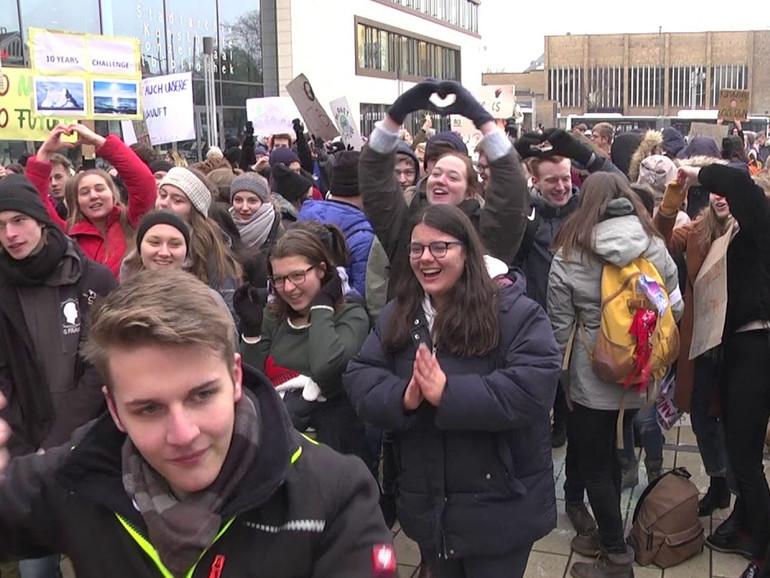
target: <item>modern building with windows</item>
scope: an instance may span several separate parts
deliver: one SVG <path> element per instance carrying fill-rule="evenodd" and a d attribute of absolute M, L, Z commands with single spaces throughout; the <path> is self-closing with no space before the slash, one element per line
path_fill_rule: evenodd
<path fill-rule="evenodd" d="M 484 74 L 483 84 L 517 83 L 517 92 L 528 92 L 536 99 L 556 102 L 562 118 L 571 115 L 621 115 L 625 117 L 655 117 L 672 118 L 697 115 L 701 111 L 715 117 L 721 90 L 725 88 L 751 90 L 750 115 L 770 116 L 770 30 L 759 31 L 549 36 L 545 40 L 544 65 L 542 69 L 516 74 Z"/>
<path fill-rule="evenodd" d="M 455 79 L 478 85 L 481 73 L 478 0 L 77 0 L 56 3 L 48 0 L 0 0 L 0 52 L 3 67 L 29 67 L 29 53 L 26 45 L 29 27 L 130 37 L 140 40 L 143 76 L 150 76 L 192 71 L 198 143 L 185 143 L 186 147 L 200 151 L 206 123 L 203 66 L 203 37 L 214 38 L 215 82 L 219 139 L 241 134 L 246 121 L 245 99 L 285 94 L 285 85 L 300 72 L 307 75 L 323 104 L 345 95 L 355 113 L 360 113 L 362 133 L 366 134 L 400 93 L 422 78 Z M 0 141 L 0 160 L 16 159 L 27 143 Z M 100 132 L 120 132 L 117 121 L 107 126 L 98 124 Z"/>

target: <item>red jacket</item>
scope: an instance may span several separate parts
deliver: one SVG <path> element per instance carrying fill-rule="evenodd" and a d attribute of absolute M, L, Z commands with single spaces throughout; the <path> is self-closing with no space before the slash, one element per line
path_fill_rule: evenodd
<path fill-rule="evenodd" d="M 51 163 L 32 157 L 27 162 L 26 175 L 37 189 L 52 221 L 58 225 L 76 241 L 87 256 L 93 260 L 105 264 L 117 278 L 122 261 L 127 249 L 125 234 L 120 223 L 120 218 L 123 208 L 117 205 L 107 219 L 106 237 L 87 219 L 77 222 L 69 229 L 66 221 L 60 218 L 49 196 L 49 179 L 52 168 Z M 115 135 L 109 135 L 104 145 L 97 149 L 97 154 L 112 164 L 121 176 L 129 192 L 127 211 L 128 224 L 134 230 L 143 216 L 154 207 L 157 194 L 157 186 L 153 174 L 134 152 Z"/>

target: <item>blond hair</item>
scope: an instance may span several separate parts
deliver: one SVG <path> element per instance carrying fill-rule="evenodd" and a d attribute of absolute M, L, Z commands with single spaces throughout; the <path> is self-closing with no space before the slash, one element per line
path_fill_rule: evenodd
<path fill-rule="evenodd" d="M 91 313 L 88 339 L 83 351 L 86 360 L 92 364 L 111 387 L 112 377 L 109 371 L 110 350 L 116 347 L 133 347 L 163 345 L 201 347 L 214 351 L 231 368 L 236 349 L 234 324 L 230 315 L 215 298 L 208 287 L 193 276 L 183 271 L 140 271 L 96 304 Z"/>

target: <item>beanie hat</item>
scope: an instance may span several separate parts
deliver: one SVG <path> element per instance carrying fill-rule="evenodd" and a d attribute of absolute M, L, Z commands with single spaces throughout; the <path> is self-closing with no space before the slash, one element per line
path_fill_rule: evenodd
<path fill-rule="evenodd" d="M 309 188 L 315 184 L 309 179 L 282 165 L 277 165 L 272 170 L 273 177 L 275 178 L 277 193 L 290 202 L 294 202 L 304 197 Z"/>
<path fill-rule="evenodd" d="M 720 150 L 715 139 L 709 136 L 695 136 L 680 154 L 679 158 L 686 159 L 696 156 L 705 156 L 717 158 L 721 158 Z"/>
<path fill-rule="evenodd" d="M 167 172 L 171 170 L 175 166 L 173 163 L 163 160 L 150 161 L 149 166 L 151 172 L 155 173 L 161 171 Z"/>
<path fill-rule="evenodd" d="M 211 146 L 208 150 L 205 156 L 207 161 L 213 158 L 224 158 L 222 151 L 218 146 Z"/>
<path fill-rule="evenodd" d="M 160 182 L 159 189 L 166 185 L 171 185 L 180 189 L 188 198 L 195 209 L 205 217 L 208 216 L 208 212 L 212 202 L 212 196 L 208 187 L 193 173 L 187 169 L 182 167 L 173 167 Z"/>
<path fill-rule="evenodd" d="M 468 156 L 468 150 L 466 145 L 461 136 L 451 131 L 444 131 L 436 134 L 427 141 L 426 146 L 426 156 L 431 156 L 431 151 L 432 145 L 438 142 L 444 142 L 448 143 L 456 150 Z"/>
<path fill-rule="evenodd" d="M 234 165 L 238 164 L 241 155 L 241 151 L 240 147 L 236 146 L 234 147 L 230 147 L 224 150 L 224 158 L 229 162 Z"/>
<path fill-rule="evenodd" d="M 261 176 L 255 173 L 249 173 L 247 172 L 237 176 L 232 182 L 230 186 L 230 203 L 232 204 L 233 198 L 236 193 L 245 191 L 253 193 L 257 195 L 263 203 L 270 201 L 267 181 Z"/>
<path fill-rule="evenodd" d="M 9 174 L 0 180 L 0 212 L 9 210 L 18 212 L 26 215 L 45 225 L 52 225 L 47 211 L 36 189 L 29 179 L 22 175 Z"/>
<path fill-rule="evenodd" d="M 296 153 L 287 147 L 280 147 L 275 149 L 270 153 L 269 162 L 270 167 L 275 167 L 276 165 L 283 164 L 287 166 L 294 162 L 300 162 L 300 160 Z"/>
<path fill-rule="evenodd" d="M 259 145 L 255 147 L 254 152 L 256 157 L 263 156 L 261 157 L 268 156 L 268 154 L 266 148 L 260 145 Z"/>
<path fill-rule="evenodd" d="M 332 170 L 329 189 L 331 194 L 335 196 L 346 197 L 358 196 L 360 194 L 358 182 L 358 164 L 360 153 L 357 151 L 342 151 L 335 154 L 333 158 Z"/>
<path fill-rule="evenodd" d="M 637 182 L 650 185 L 658 194 L 662 195 L 665 191 L 667 184 L 675 179 L 677 174 L 677 168 L 673 161 L 664 155 L 652 155 L 642 160 L 639 169 L 639 176 Z"/>
<path fill-rule="evenodd" d="M 686 142 L 683 136 L 679 131 L 672 127 L 667 127 L 662 130 L 663 139 L 662 144 L 663 151 L 666 155 L 673 158 L 677 156 L 686 146 Z"/>
<path fill-rule="evenodd" d="M 181 232 L 185 240 L 186 254 L 189 256 L 191 239 L 189 227 L 182 218 L 172 211 L 168 210 L 153 210 L 145 215 L 140 221 L 136 233 L 136 242 L 137 252 L 141 253 L 141 244 L 144 237 L 150 228 L 158 224 L 164 224 L 172 226 Z"/>

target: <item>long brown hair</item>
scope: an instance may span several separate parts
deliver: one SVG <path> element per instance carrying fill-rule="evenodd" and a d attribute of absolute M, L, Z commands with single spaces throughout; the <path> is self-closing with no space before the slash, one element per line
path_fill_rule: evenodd
<path fill-rule="evenodd" d="M 695 220 L 691 233 L 694 237 L 695 242 L 703 252 L 705 254 L 709 251 L 711 244 L 718 238 L 725 234 L 732 225 L 734 221 L 734 217 L 730 214 L 725 217 L 719 217 L 709 199 L 708 205 L 702 209 L 700 213 Z"/>
<path fill-rule="evenodd" d="M 321 283 L 323 287 L 332 277 L 332 272 L 335 266 L 333 259 L 329 251 L 319 237 L 307 229 L 296 227 L 286 231 L 278 240 L 271 250 L 268 261 L 268 275 L 273 276 L 272 262 L 274 259 L 290 257 L 300 257 L 306 259 L 310 265 L 326 271 Z M 268 305 L 269 310 L 279 322 L 291 317 L 297 317 L 298 313 L 276 291 L 274 300 Z M 344 303 L 344 297 L 336 304 L 335 308 Z"/>
<path fill-rule="evenodd" d="M 192 207 L 189 216 L 189 223 L 191 230 L 190 254 L 191 264 L 189 271 L 202 281 L 209 284 L 213 281 L 220 285 L 228 279 L 240 279 L 242 272 L 241 267 L 230 248 L 225 244 L 222 231 L 216 223 L 211 219 L 202 215 Z M 215 273 L 216 279 L 209 278 Z"/>
<path fill-rule="evenodd" d="M 594 229 L 597 224 L 612 217 L 606 213 L 609 202 L 615 199 L 627 199 L 633 207 L 632 214 L 637 217 L 646 233 L 651 237 L 659 235 L 651 219 L 638 196 L 631 188 L 627 180 L 615 174 L 604 172 L 590 174 L 582 185 L 576 210 L 568 217 L 555 237 L 552 249 L 554 253 L 561 249 L 565 260 L 573 250 L 581 250 L 583 257 L 594 252 Z"/>
<path fill-rule="evenodd" d="M 440 155 L 436 161 L 437 162 L 446 157 L 454 157 L 460 159 L 466 167 L 466 187 L 465 198 L 472 198 L 483 193 L 483 189 L 479 180 L 479 177 L 477 172 L 470 157 L 466 154 L 461 153 L 457 151 L 451 151 Z"/>
<path fill-rule="evenodd" d="M 410 230 L 421 223 L 464 242 L 465 261 L 462 275 L 451 291 L 451 297 L 435 312 L 434 333 L 438 339 L 434 346 L 439 347 L 458 357 L 484 356 L 497 347 L 499 338 L 499 321 L 497 303 L 497 287 L 488 274 L 484 261 L 484 249 L 481 239 L 468 218 L 461 210 L 453 206 L 441 204 L 427 207 L 412 220 Z M 396 303 L 383 339 L 384 346 L 392 353 L 406 348 L 411 341 L 412 321 L 421 309 L 424 292 L 415 275 L 411 272 L 399 279 L 395 291 Z"/>

